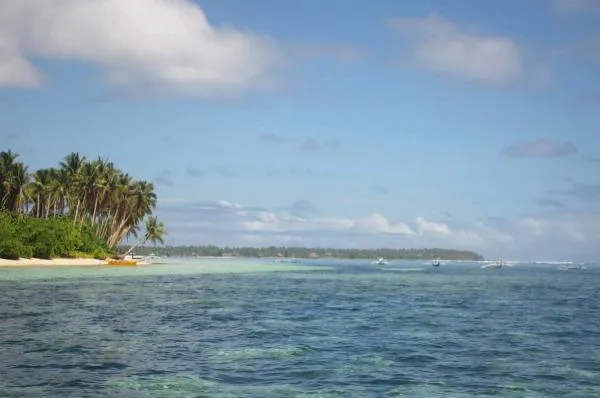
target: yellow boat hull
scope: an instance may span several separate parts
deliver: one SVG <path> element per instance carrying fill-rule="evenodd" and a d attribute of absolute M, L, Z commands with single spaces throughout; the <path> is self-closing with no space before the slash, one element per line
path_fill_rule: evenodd
<path fill-rule="evenodd" d="M 136 266 L 138 265 L 138 261 L 134 260 L 126 260 L 112 259 L 108 259 L 107 262 L 108 265 L 117 266 Z"/>

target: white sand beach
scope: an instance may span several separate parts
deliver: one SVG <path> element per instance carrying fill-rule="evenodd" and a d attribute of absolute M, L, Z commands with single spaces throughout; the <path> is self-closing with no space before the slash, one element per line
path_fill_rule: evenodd
<path fill-rule="evenodd" d="M 47 266 L 89 266 L 106 265 L 106 260 L 83 258 L 58 258 L 49 260 L 32 258 L 28 259 L 22 258 L 18 260 L 14 260 L 0 259 L 0 267 L 25 267 L 30 266 L 34 267 Z"/>

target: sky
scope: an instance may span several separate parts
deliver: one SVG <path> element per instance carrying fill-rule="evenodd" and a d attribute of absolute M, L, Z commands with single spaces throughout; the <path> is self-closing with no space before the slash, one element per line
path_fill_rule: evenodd
<path fill-rule="evenodd" d="M 0 148 L 15 150 L 32 169 L 52 166 L 73 150 L 89 158 L 106 157 L 133 176 L 153 182 L 160 201 L 155 212 L 166 224 L 166 244 L 267 245 L 326 247 L 393 248 L 436 247 L 474 250 L 489 258 L 595 261 L 600 254 L 600 0 L 543 0 L 488 2 L 477 0 L 371 1 L 181 0 L 0 0 Z"/>

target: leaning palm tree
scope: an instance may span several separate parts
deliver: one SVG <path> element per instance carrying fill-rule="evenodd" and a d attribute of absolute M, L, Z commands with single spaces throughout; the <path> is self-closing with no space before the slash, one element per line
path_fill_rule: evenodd
<path fill-rule="evenodd" d="M 145 223 L 145 230 L 146 228 L 145 238 L 147 242 L 151 242 L 155 247 L 157 243 L 164 244 L 164 235 L 166 235 L 165 227 L 163 223 L 158 221 L 158 218 L 155 216 L 149 216 Z"/>
<path fill-rule="evenodd" d="M 113 228 L 110 236 L 108 242 L 109 247 L 115 247 L 143 220 L 145 216 L 151 214 L 156 205 L 156 195 L 153 190 L 153 184 L 143 181 L 131 181 L 129 178 L 129 184 L 124 192 L 119 205 L 119 216 Z"/>
<path fill-rule="evenodd" d="M 137 247 L 144 244 L 149 241 L 151 242 L 156 246 L 156 242 L 163 244 L 164 242 L 164 235 L 166 234 L 163 222 L 159 222 L 157 216 L 151 216 L 146 219 L 145 224 L 145 233 L 134 245 L 129 248 L 125 254 L 125 256 L 128 255 Z"/>

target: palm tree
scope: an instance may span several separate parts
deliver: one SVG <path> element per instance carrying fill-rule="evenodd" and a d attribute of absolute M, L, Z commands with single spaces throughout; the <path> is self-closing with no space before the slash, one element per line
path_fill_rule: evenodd
<path fill-rule="evenodd" d="M 66 170 L 72 180 L 74 179 L 73 177 L 78 174 L 86 160 L 86 158 L 79 155 L 80 153 L 72 152 L 63 159 L 59 164 L 62 169 Z"/>
<path fill-rule="evenodd" d="M 157 216 L 151 216 L 146 219 L 145 224 L 145 229 L 146 231 L 142 237 L 134 245 L 129 248 L 125 254 L 125 256 L 130 254 L 134 249 L 140 245 L 142 245 L 149 241 L 151 241 L 155 247 L 157 242 L 164 244 L 164 235 L 166 234 L 163 222 L 159 222 Z"/>
<path fill-rule="evenodd" d="M 36 218 L 43 218 L 45 215 L 45 210 L 49 208 L 50 198 L 51 174 L 50 169 L 38 169 L 33 176 L 33 181 L 30 186 L 29 192 L 34 204 L 32 211 Z"/>
<path fill-rule="evenodd" d="M 99 158 L 93 163 L 97 175 L 94 184 L 92 191 L 92 195 L 94 198 L 94 202 L 91 219 L 91 222 L 94 226 L 96 223 L 96 219 L 98 211 L 98 207 L 101 202 L 106 194 L 106 181 L 109 176 L 114 169 L 114 165 L 108 161 L 104 159 Z"/>
<path fill-rule="evenodd" d="M 12 165 L 10 172 L 11 173 L 10 182 L 10 191 L 9 200 L 7 204 L 8 210 L 21 214 L 24 212 L 29 199 L 27 186 L 28 186 L 30 176 L 28 172 L 28 167 L 19 162 Z"/>
<path fill-rule="evenodd" d="M 12 174 L 14 170 L 13 168 L 19 155 L 9 150 L 0 152 L 0 209 L 8 210 L 8 202 L 11 192 L 11 184 Z"/>
<path fill-rule="evenodd" d="M 156 231 L 144 234 L 144 241 L 162 242 L 165 227 L 153 217 L 146 219 L 154 210 L 157 200 L 153 184 L 146 181 L 137 181 L 117 168 L 107 160 L 99 158 L 89 163 L 84 157 L 74 152 L 66 156 L 59 164 L 59 168 L 40 169 L 29 175 L 27 166 L 17 161 L 18 155 L 10 151 L 0 152 L 0 210 L 30 214 L 35 217 L 42 218 L 68 214 L 73 220 L 73 224 L 82 227 L 86 223 L 92 226 L 97 237 L 105 241 L 109 247 L 114 248 L 130 235 L 137 236 L 140 224 L 145 221 L 147 231 Z"/>
<path fill-rule="evenodd" d="M 70 186 L 70 179 L 67 170 L 62 168 L 58 169 L 52 169 L 52 179 L 50 183 L 50 189 L 53 199 L 53 215 L 64 215 L 67 210 Z"/>
<path fill-rule="evenodd" d="M 110 215 L 106 222 L 105 230 L 102 236 L 108 242 L 109 247 L 113 247 L 117 245 L 119 241 L 117 236 L 119 230 L 126 222 L 122 221 L 128 217 L 129 196 L 133 182 L 132 178 L 126 174 L 121 173 L 116 177 L 116 181 L 111 182 L 114 186 L 110 193 L 110 202 L 108 215 Z"/>
<path fill-rule="evenodd" d="M 145 223 L 146 234 L 145 235 L 146 241 L 151 242 L 156 247 L 157 243 L 164 244 L 164 236 L 166 233 L 163 223 L 158 221 L 158 218 L 155 216 L 149 216 Z"/>
<path fill-rule="evenodd" d="M 74 223 L 76 223 L 78 218 L 81 202 L 82 201 L 80 185 L 80 173 L 86 158 L 73 151 L 60 162 L 61 169 L 66 171 L 68 183 L 68 195 L 66 204 L 69 208 L 69 212 L 74 219 Z"/>
<path fill-rule="evenodd" d="M 108 238 L 109 231 L 117 214 L 119 200 L 121 196 L 122 186 L 127 187 L 130 183 L 122 184 L 122 172 L 114 167 L 108 168 L 105 176 L 102 197 L 99 205 L 98 226 L 97 234 L 104 239 Z"/>
<path fill-rule="evenodd" d="M 137 181 L 131 183 L 128 187 L 125 195 L 121 198 L 119 212 L 119 217 L 116 221 L 108 241 L 109 247 L 116 247 L 143 219 L 147 215 L 151 214 L 156 205 L 156 196 L 153 184 L 145 181 Z"/>

